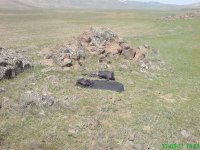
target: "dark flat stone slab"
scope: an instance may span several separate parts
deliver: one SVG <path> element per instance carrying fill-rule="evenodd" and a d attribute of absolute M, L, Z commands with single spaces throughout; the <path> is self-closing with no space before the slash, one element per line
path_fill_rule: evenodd
<path fill-rule="evenodd" d="M 124 91 L 124 87 L 123 84 L 120 83 L 115 81 L 101 80 L 88 80 L 90 81 L 90 85 L 85 86 L 80 84 L 77 82 L 76 85 L 81 87 L 84 88 L 96 89 L 107 90 L 119 92 L 123 92 Z"/>

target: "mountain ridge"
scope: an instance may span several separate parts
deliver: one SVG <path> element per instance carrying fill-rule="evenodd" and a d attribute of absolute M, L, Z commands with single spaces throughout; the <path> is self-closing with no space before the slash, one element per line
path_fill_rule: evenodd
<path fill-rule="evenodd" d="M 116 0 L 0 0 L 0 9 L 22 9 L 49 8 L 86 8 L 105 9 L 166 9 L 181 8 L 177 5 L 169 4 L 165 4 L 157 2 L 142 2 L 134 1 Z M 191 8 L 194 5 L 189 5 Z M 198 6 L 200 6 L 200 3 L 198 3 Z M 197 7 L 197 4 L 196 5 L 195 3 L 195 7 Z"/>

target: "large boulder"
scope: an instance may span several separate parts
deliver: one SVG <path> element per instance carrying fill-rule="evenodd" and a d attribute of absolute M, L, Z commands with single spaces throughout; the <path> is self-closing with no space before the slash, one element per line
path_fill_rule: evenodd
<path fill-rule="evenodd" d="M 18 53 L 10 49 L 8 49 L 0 48 L 0 80 L 5 79 L 9 79 L 14 77 L 18 74 L 28 69 L 33 67 L 32 63 L 24 57 Z"/>

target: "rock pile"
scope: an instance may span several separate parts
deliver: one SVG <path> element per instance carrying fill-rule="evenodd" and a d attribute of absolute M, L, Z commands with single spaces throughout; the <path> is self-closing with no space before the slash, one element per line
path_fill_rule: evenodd
<path fill-rule="evenodd" d="M 138 47 L 132 47 L 115 33 L 109 29 L 107 28 L 90 28 L 89 30 L 80 35 L 71 42 L 65 46 L 58 49 L 52 50 L 45 55 L 46 59 L 53 59 L 55 63 L 62 67 L 71 67 L 75 64 L 81 64 L 79 60 L 87 58 L 86 57 L 86 53 L 87 53 L 99 56 L 99 58 L 105 58 L 108 56 L 118 56 L 122 55 L 125 59 L 129 59 L 134 61 L 135 63 L 140 64 L 141 61 L 146 63 L 148 62 L 146 58 L 148 47 L 149 49 L 148 45 L 146 45 Z"/>
<path fill-rule="evenodd" d="M 0 48 L 0 80 L 13 78 L 14 77 L 18 74 L 28 69 L 33 67 L 32 63 L 26 59 L 26 58 L 21 55 L 10 49 L 8 49 Z"/>

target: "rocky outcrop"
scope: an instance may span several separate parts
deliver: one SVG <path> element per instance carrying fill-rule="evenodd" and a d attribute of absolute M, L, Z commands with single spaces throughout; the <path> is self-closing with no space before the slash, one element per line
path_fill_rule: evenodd
<path fill-rule="evenodd" d="M 21 55 L 10 49 L 8 49 L 0 48 L 0 80 L 13 78 L 14 77 L 18 74 L 24 71 L 25 70 L 32 68 L 33 66 L 31 62 Z"/>

